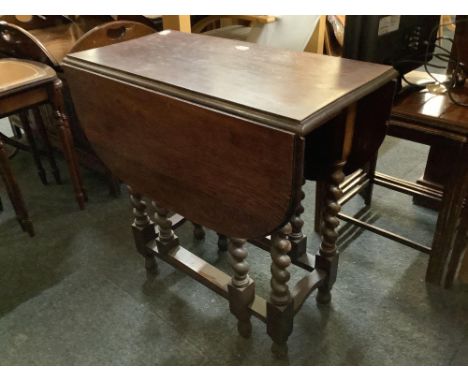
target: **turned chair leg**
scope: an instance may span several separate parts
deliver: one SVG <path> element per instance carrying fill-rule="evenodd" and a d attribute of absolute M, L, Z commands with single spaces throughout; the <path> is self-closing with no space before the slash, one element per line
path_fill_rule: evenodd
<path fill-rule="evenodd" d="M 31 126 L 29 122 L 28 116 L 26 111 L 21 111 L 19 114 L 22 126 L 27 138 L 30 149 L 31 147 L 31 152 L 41 181 L 44 185 L 48 184 L 45 171 L 42 165 L 39 152 L 34 138 Z"/>
<path fill-rule="evenodd" d="M 195 239 L 199 240 L 203 240 L 204 239 L 206 234 L 204 228 L 200 224 L 194 223 L 193 224 L 193 232 Z"/>
<path fill-rule="evenodd" d="M 250 337 L 252 331 L 252 327 L 250 319 L 251 314 L 248 308 L 253 301 L 255 296 L 255 284 L 248 274 L 249 270 L 249 265 L 246 260 L 248 253 L 245 247 L 246 240 L 238 238 L 230 238 L 229 243 L 229 261 L 233 271 L 233 275 L 228 285 L 229 303 L 230 311 L 238 320 L 237 328 L 240 335 L 246 338 Z"/>
<path fill-rule="evenodd" d="M 73 144 L 73 140 L 66 115 L 64 110 L 62 90 L 62 82 L 58 80 L 54 82 L 52 102 L 54 109 L 58 127 L 58 132 L 62 143 L 63 151 L 68 167 L 76 198 L 78 204 L 80 209 L 84 209 L 87 198 L 83 185 Z"/>
<path fill-rule="evenodd" d="M 30 219 L 20 190 L 9 164 L 8 159 L 4 150 L 2 141 L 0 139 L 0 174 L 4 182 L 18 221 L 22 229 L 27 232 L 31 237 L 35 234 L 33 225 Z"/>
<path fill-rule="evenodd" d="M 325 184 L 326 192 L 325 204 L 322 218 L 323 222 L 321 236 L 321 243 L 319 251 L 317 255 L 315 264 L 316 268 L 325 271 L 327 275 L 321 286 L 318 289 L 317 302 L 323 304 L 329 303 L 331 299 L 331 290 L 336 279 L 338 264 L 338 252 L 336 244 L 338 236 L 337 230 L 339 223 L 338 214 L 341 209 L 339 202 L 342 192 L 339 186 L 344 179 L 343 169 L 345 162 L 337 162 L 333 167 L 329 178 Z"/>
<path fill-rule="evenodd" d="M 269 299 L 267 303 L 267 332 L 273 341 L 272 350 L 275 353 L 281 355 L 287 353 L 287 341 L 293 329 L 294 308 L 291 294 L 289 290 L 288 283 L 290 275 L 287 269 L 291 263 L 291 259 L 288 255 L 291 249 L 291 244 L 288 238 L 292 231 L 291 224 L 289 223 L 283 227 L 272 235 L 271 250 L 272 265 L 271 270 L 272 275 L 271 282 L 271 290 Z"/>
<path fill-rule="evenodd" d="M 35 122 L 38 128 L 38 130 L 44 143 L 45 148 L 49 161 L 50 166 L 52 170 L 53 175 L 57 184 L 61 183 L 60 173 L 56 163 L 52 147 L 46 130 L 43 121 L 40 111 L 37 107 L 32 109 Z"/>
<path fill-rule="evenodd" d="M 131 204 L 133 208 L 133 213 L 134 219 L 132 225 L 132 230 L 134 237 L 135 244 L 139 253 L 145 258 L 145 267 L 148 273 L 157 273 L 157 263 L 153 254 L 147 250 L 146 246 L 149 241 L 154 240 L 156 236 L 154 223 L 150 219 L 146 211 L 147 209 L 146 203 L 142 199 L 141 194 L 137 193 L 129 186 L 128 187 Z"/>

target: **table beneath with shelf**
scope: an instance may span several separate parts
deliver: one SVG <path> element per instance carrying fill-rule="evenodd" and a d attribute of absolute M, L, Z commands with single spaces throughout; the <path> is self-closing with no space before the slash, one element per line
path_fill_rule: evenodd
<path fill-rule="evenodd" d="M 134 212 L 133 230 L 138 251 L 145 257 L 148 270 L 155 270 L 157 257 L 171 264 L 229 300 L 230 311 L 237 317 L 239 334 L 249 336 L 251 330 L 250 319 L 252 315 L 266 322 L 268 334 L 272 337 L 275 349 L 284 349 L 293 326 L 293 318 L 309 295 L 317 289 L 317 302 L 329 303 L 338 268 L 338 254 L 336 246 L 340 191 L 338 186 L 344 175 L 366 162 L 378 149 L 385 135 L 385 124 L 390 112 L 397 72 L 387 66 L 313 54 L 279 50 L 248 43 L 171 31 L 163 32 L 119 44 L 68 55 L 64 61 L 64 67 L 81 123 L 96 152 L 113 173 L 129 185 Z M 168 210 L 177 212 L 200 227 L 213 228 L 222 238 L 229 238 L 228 250 L 234 275 L 229 276 L 183 248 L 174 232 Z M 304 179 L 327 181 L 327 196 L 321 246 L 315 256 L 306 253 L 301 217 Z M 247 240 L 258 242 L 269 248 L 272 258 L 271 294 L 265 299 L 255 294 L 255 282 L 250 278 L 245 244 Z M 309 270 L 309 274 L 290 290 L 288 267 L 291 262 Z M 143 195 L 153 200 L 156 212 L 153 220 L 147 215 Z"/>
<path fill-rule="evenodd" d="M 462 267 L 462 261 L 468 263 L 468 259 L 463 255 L 467 252 L 468 210 L 466 199 L 468 191 L 468 108 L 453 103 L 447 92 L 436 93 L 425 90 L 409 92 L 398 98 L 393 108 L 389 122 L 389 135 L 431 146 L 424 177 L 418 185 L 410 185 L 421 194 L 415 197 L 417 204 L 439 208 L 439 214 L 431 247 L 428 252 L 430 257 L 426 274 L 426 281 L 446 287 L 452 286 L 460 269 L 467 269 Z M 453 90 L 453 97 L 459 102 L 468 103 L 468 85 Z M 427 80 L 427 74 L 412 72 L 410 78 L 413 83 L 422 78 Z M 436 76 L 442 82 L 446 76 Z"/>

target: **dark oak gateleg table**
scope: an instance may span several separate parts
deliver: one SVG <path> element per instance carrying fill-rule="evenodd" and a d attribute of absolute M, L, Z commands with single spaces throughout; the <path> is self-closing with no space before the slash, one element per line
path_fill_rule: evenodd
<path fill-rule="evenodd" d="M 88 138 L 105 164 L 129 186 L 134 213 L 133 230 L 138 251 L 144 256 L 149 271 L 156 266 L 155 257 L 162 259 L 229 300 L 229 308 L 238 320 L 239 334 L 250 336 L 252 315 L 265 322 L 275 350 L 284 350 L 293 328 L 293 318 L 309 295 L 318 288 L 317 302 L 329 303 L 337 272 L 338 254 L 336 246 L 340 192 L 339 185 L 345 174 L 366 162 L 377 150 L 385 135 L 385 122 L 389 116 L 397 73 L 390 67 L 332 57 L 267 48 L 254 44 L 166 30 L 159 33 L 127 42 L 67 55 L 64 66 L 75 105 Z M 315 257 L 302 251 L 298 256 L 289 256 L 294 235 L 300 233 L 300 221 L 293 230 L 290 221 L 301 214 L 302 186 L 304 179 L 325 180 L 327 195 L 321 246 Z M 196 224 L 198 231 L 202 226 L 219 232 L 221 246 L 229 238 L 228 250 L 233 273 L 229 276 L 183 248 L 175 234 L 168 212 L 173 210 Z M 271 234 L 270 252 L 272 259 L 271 292 L 267 300 L 255 294 L 255 282 L 249 275 L 246 241 L 260 239 Z M 288 268 L 292 261 L 311 272 L 290 289 Z M 142 196 L 152 198 L 156 212 L 153 220 L 148 216 Z"/>

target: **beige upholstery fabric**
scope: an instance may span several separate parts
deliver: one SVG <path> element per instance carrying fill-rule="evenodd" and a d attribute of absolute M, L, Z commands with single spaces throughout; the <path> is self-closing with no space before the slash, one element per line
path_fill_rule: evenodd
<path fill-rule="evenodd" d="M 12 59 L 0 59 L 0 96 L 7 92 L 28 86 L 32 86 L 36 84 L 51 80 L 56 77 L 55 71 L 51 68 L 45 65 L 31 61 Z"/>

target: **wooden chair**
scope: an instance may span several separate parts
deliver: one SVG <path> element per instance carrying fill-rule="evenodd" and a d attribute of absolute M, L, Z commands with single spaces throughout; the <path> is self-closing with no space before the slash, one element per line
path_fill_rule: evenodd
<path fill-rule="evenodd" d="M 60 64 L 67 52 L 68 54 L 79 38 L 92 29 L 107 22 L 113 21 L 112 16 L 75 16 L 50 15 L 46 16 L 2 16 L 0 19 L 18 27 L 26 31 L 35 39 L 35 44 L 39 43 L 51 58 L 54 63 L 54 69 L 59 72 L 62 71 Z"/>
<path fill-rule="evenodd" d="M 27 232 L 31 237 L 35 234 L 33 225 L 26 208 L 22 194 L 15 177 L 10 167 L 8 158 L 5 152 L 2 140 L 0 138 L 0 175 L 5 185 L 7 193 L 9 197 L 16 215 L 16 217 L 22 229 Z M 4 209 L 0 198 L 0 212 Z"/>
<path fill-rule="evenodd" d="M 55 71 L 50 67 L 36 62 L 5 58 L 0 60 L 0 119 L 16 113 L 20 113 L 22 122 L 28 132 L 30 129 L 28 120 L 25 116 L 25 112 L 42 104 L 49 103 L 53 108 L 57 124 L 57 131 L 61 141 L 63 150 L 67 163 L 76 198 L 80 209 L 84 209 L 86 195 L 80 175 L 75 153 L 73 147 L 73 142 L 64 108 L 62 92 L 62 83 Z"/>
<path fill-rule="evenodd" d="M 49 114 L 40 112 L 39 108 L 36 106 L 30 109 L 30 112 L 22 111 L 17 115 L 10 116 L 10 122 L 15 131 L 20 131 L 20 128 L 24 130 L 29 146 L 24 145 L 20 142 L 11 139 L 2 134 L 3 142 L 31 152 L 37 168 L 38 174 L 43 184 L 47 184 L 47 177 L 41 161 L 41 153 L 34 139 L 34 130 L 38 132 L 45 147 L 45 153 L 47 156 L 55 179 L 57 183 L 61 182 L 60 172 L 56 164 L 52 147 L 42 118 L 53 121 L 53 117 Z M 17 25 L 11 24 L 4 20 L 0 22 L 0 58 L 5 57 L 11 57 L 27 59 L 45 64 L 55 69 L 59 67 L 59 63 L 42 43 L 36 37 L 26 30 Z"/>
<path fill-rule="evenodd" d="M 19 26 L 3 21 L 0 25 L 0 35 L 12 36 L 11 38 L 0 40 L 0 56 L 28 59 L 46 64 L 54 68 L 63 83 L 64 100 L 67 113 L 70 118 L 70 124 L 77 155 L 81 163 L 90 168 L 103 174 L 107 177 L 111 193 L 117 196 L 120 192 L 119 183 L 102 163 L 91 147 L 87 138 L 80 127 L 68 89 L 67 82 L 60 65 L 61 59 L 54 56 L 43 41 L 30 32 L 36 31 L 36 36 L 41 29 L 36 29 L 28 31 Z M 73 44 L 69 44 L 66 53 L 107 45 L 139 37 L 155 31 L 146 25 L 132 21 L 121 20 L 96 26 L 80 37 L 72 39 Z M 38 125 L 35 116 L 42 116 L 52 145 L 61 148 L 60 139 L 55 129 L 51 128 L 53 124 L 53 113 L 48 106 L 44 106 L 34 115 L 29 115 L 34 127 L 38 126 L 36 130 L 41 131 L 42 124 Z M 76 21 L 81 31 L 110 18 L 111 17 L 95 17 L 91 16 L 85 17 L 79 16 Z M 52 39 L 47 37 L 56 35 L 46 28 L 38 35 L 43 37 L 50 45 L 54 41 L 60 41 L 58 37 Z M 4 141 L 24 149 L 30 149 L 34 152 L 34 144 L 29 143 L 29 147 L 22 146 L 16 142 L 3 137 Z M 11 118 L 10 121 L 15 128 L 24 128 L 21 118 Z M 40 175 L 44 173 L 40 160 L 40 151 L 34 155 Z M 46 145 L 46 153 L 53 153 L 52 149 Z M 45 175 L 41 175 L 41 179 L 45 179 Z"/>
<path fill-rule="evenodd" d="M 138 38 L 155 32 L 155 30 L 149 26 L 138 22 L 126 20 L 118 20 L 101 25 L 94 28 L 82 36 L 74 45 L 70 50 L 69 53 L 105 46 Z"/>

